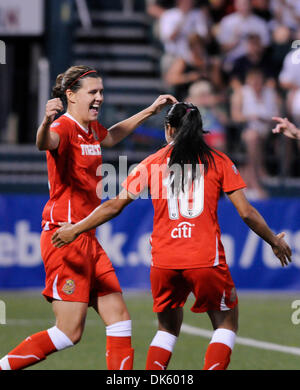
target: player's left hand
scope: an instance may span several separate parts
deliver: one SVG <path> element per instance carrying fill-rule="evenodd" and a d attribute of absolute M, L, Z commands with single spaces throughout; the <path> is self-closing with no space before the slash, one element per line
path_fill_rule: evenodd
<path fill-rule="evenodd" d="M 150 107 L 150 108 L 153 112 L 155 114 L 159 113 L 164 107 L 168 105 L 177 103 L 178 102 L 176 98 L 173 96 L 169 94 L 165 94 L 167 95 L 161 95 L 154 101 Z"/>
<path fill-rule="evenodd" d="M 282 232 L 276 235 L 276 242 L 272 245 L 272 249 L 277 258 L 280 260 L 282 267 L 287 266 L 291 261 L 292 263 L 291 255 L 292 257 L 292 252 L 289 246 L 284 239 L 285 234 L 286 233 Z"/>
<path fill-rule="evenodd" d="M 74 231 L 74 225 L 67 223 L 58 223 L 61 227 L 54 233 L 51 239 L 52 243 L 55 247 L 59 248 L 74 241 L 77 237 L 77 235 Z"/>

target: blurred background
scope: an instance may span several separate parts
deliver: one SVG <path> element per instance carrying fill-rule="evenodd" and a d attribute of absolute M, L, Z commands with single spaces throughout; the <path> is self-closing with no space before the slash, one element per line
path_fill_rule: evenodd
<path fill-rule="evenodd" d="M 286 238 L 293 250 L 293 264 L 283 271 L 269 247 L 247 229 L 226 197 L 222 197 L 219 209 L 220 223 L 228 261 L 238 289 L 264 290 L 299 290 L 300 244 L 300 163 L 299 142 L 271 132 L 275 124 L 271 116 L 285 116 L 300 127 L 300 54 L 300 2 L 290 0 L 110 0 L 0 0 L 0 38 L 1 42 L 0 90 L 0 289 L 42 288 L 44 281 L 44 270 L 40 254 L 39 240 L 42 209 L 48 198 L 46 155 L 35 148 L 35 134 L 44 114 L 45 106 L 57 75 L 73 64 L 85 64 L 99 69 L 104 81 L 105 99 L 99 119 L 104 126 L 108 127 L 150 105 L 160 93 L 173 93 L 178 100 L 191 101 L 198 106 L 203 116 L 204 128 L 211 132 L 205 137 L 210 145 L 227 153 L 238 167 L 248 186 L 246 196 L 262 214 L 275 232 L 286 231 Z M 98 229 L 98 237 L 115 266 L 123 288 L 149 289 L 150 237 L 152 226 L 152 208 L 150 200 L 137 200 L 116 219 Z M 144 123 L 135 133 L 111 150 L 103 150 L 103 161 L 119 167 L 119 156 L 128 156 L 128 166 L 140 161 L 164 143 L 163 119 L 165 111 Z"/>

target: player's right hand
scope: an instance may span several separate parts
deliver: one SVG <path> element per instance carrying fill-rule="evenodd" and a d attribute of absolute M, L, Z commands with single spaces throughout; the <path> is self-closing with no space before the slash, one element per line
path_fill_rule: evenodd
<path fill-rule="evenodd" d="M 161 95 L 154 101 L 150 107 L 154 114 L 156 114 L 160 112 L 165 106 L 172 104 L 178 103 L 177 99 L 173 96 L 169 94 L 164 94 L 166 95 Z"/>
<path fill-rule="evenodd" d="M 74 225 L 69 223 L 59 223 L 60 228 L 53 234 L 51 239 L 52 243 L 55 247 L 59 248 L 74 241 L 76 239 L 78 235 L 75 233 L 74 229 Z"/>
<path fill-rule="evenodd" d="M 279 233 L 276 237 L 277 238 L 274 245 L 272 245 L 272 249 L 277 258 L 280 260 L 282 266 L 288 265 L 292 260 L 291 258 L 292 254 L 291 250 L 289 246 L 283 238 L 285 235 L 284 231 L 283 233 Z"/>
<path fill-rule="evenodd" d="M 64 109 L 63 104 L 60 98 L 55 98 L 50 100 L 49 100 L 46 105 L 45 116 L 47 123 L 52 123 L 54 120 L 56 115 Z"/>

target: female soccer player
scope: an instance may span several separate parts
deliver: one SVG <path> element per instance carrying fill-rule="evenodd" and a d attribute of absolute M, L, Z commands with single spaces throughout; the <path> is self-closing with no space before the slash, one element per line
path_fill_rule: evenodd
<path fill-rule="evenodd" d="M 283 239 L 284 233 L 276 235 L 272 232 L 261 215 L 247 202 L 242 189 L 246 186 L 234 164 L 225 154 L 211 149 L 203 139 L 202 119 L 199 110 L 191 104 L 183 103 L 175 103 L 168 112 L 165 121 L 165 132 L 168 145 L 144 160 L 128 177 L 123 184 L 124 189 L 115 199 L 109 200 L 95 210 L 86 218 L 74 225 L 67 224 L 55 232 L 52 238 L 53 244 L 58 247 L 79 239 L 81 233 L 88 231 L 118 215 L 145 187 L 149 186 L 154 209 L 154 216 L 152 238 L 151 286 L 154 303 L 154 312 L 157 312 L 159 325 L 158 330 L 149 348 L 146 365 L 147 370 L 166 369 L 179 333 L 183 317 L 183 307 L 190 292 L 195 295 L 195 302 L 191 310 L 196 313 L 207 312 L 214 330 L 212 338 L 206 352 L 204 370 L 222 370 L 227 368 L 235 341 L 238 324 L 238 297 L 226 262 L 217 215 L 217 205 L 221 190 L 226 193 L 247 225 L 270 245 L 284 267 L 291 261 L 291 250 Z"/>
<path fill-rule="evenodd" d="M 21 369 L 45 359 L 47 355 L 74 345 L 79 341 L 83 332 L 88 306 L 93 306 L 106 325 L 107 344 L 106 357 L 108 369 L 133 369 L 133 350 L 131 346 L 131 322 L 113 266 L 95 236 L 95 231 L 91 231 L 83 235 L 73 244 L 61 249 L 55 248 L 51 243 L 51 238 L 60 221 L 75 223 L 88 215 L 101 202 L 96 192 L 99 179 L 96 172 L 102 162 L 101 147 L 111 147 L 119 142 L 150 116 L 158 112 L 167 104 L 177 102 L 171 95 L 160 95 L 151 106 L 131 117 L 113 126 L 107 131 L 97 120 L 100 107 L 103 101 L 103 82 L 97 71 L 85 66 L 74 66 L 58 76 L 53 91 L 53 98 L 47 102 L 45 117 L 37 132 L 36 143 L 39 150 L 46 150 L 50 191 L 50 198 L 44 209 L 42 219 L 41 251 L 46 273 L 46 283 L 43 295 L 51 302 L 56 319 L 56 326 L 29 337 L 0 360 L 0 369 Z M 66 113 L 54 121 L 56 114 L 63 110 L 63 101 L 67 106 Z"/>

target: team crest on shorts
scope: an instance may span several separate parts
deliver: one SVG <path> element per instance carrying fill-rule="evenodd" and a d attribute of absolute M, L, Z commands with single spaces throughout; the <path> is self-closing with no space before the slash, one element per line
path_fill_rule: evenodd
<path fill-rule="evenodd" d="M 70 295 L 75 291 L 75 283 L 72 279 L 68 279 L 65 283 L 62 289 L 62 290 L 65 294 Z"/>

